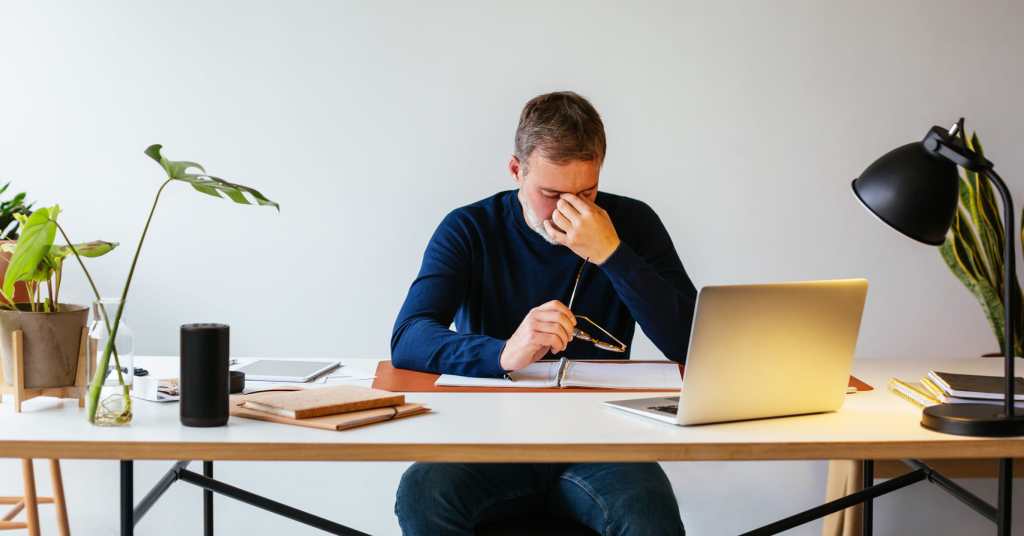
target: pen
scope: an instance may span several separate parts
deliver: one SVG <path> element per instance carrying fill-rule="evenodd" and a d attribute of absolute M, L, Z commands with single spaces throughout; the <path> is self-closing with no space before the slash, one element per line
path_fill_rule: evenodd
<path fill-rule="evenodd" d="M 511 374 L 507 373 L 508 372 L 504 373 L 504 379 L 508 380 L 508 381 L 512 382 L 516 381 L 509 375 Z"/>

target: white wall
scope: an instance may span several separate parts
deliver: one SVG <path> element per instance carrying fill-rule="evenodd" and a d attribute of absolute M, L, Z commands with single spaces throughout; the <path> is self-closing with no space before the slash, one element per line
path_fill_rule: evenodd
<path fill-rule="evenodd" d="M 872 285 L 857 356 L 974 356 L 996 346 L 979 308 L 943 265 L 936 250 L 906 240 L 868 217 L 849 194 L 849 181 L 879 154 L 963 115 L 986 143 L 987 152 L 1013 186 L 1024 176 L 1024 154 L 1014 145 L 1020 138 L 1024 6 L 1008 1 L 607 3 L 591 2 L 424 3 L 276 2 L 5 2 L 0 7 L 0 174 L 41 204 L 60 203 L 72 238 L 120 240 L 123 249 L 90 264 L 105 294 L 118 292 L 162 171 L 141 153 L 149 143 L 163 143 L 168 157 L 200 161 L 214 174 L 255 186 L 280 203 L 283 210 L 235 206 L 174 185 L 164 195 L 138 269 L 127 314 L 142 354 L 176 353 L 178 324 L 194 321 L 230 322 L 235 355 L 387 356 L 391 325 L 432 229 L 448 210 L 512 185 L 504 169 L 520 107 L 530 96 L 551 90 L 573 89 L 589 97 L 603 115 L 610 141 L 602 188 L 646 200 L 661 214 L 695 283 L 865 276 Z M 735 533 L 812 504 L 821 494 L 825 465 L 804 462 L 769 464 L 674 464 L 669 466 L 692 534 Z M 320 512 L 331 511 L 370 532 L 395 532 L 390 500 L 400 464 L 224 464 L 223 473 Z M 924 487 L 903 493 L 879 504 L 880 534 L 911 526 L 937 534 L 959 534 L 962 524 L 984 528 L 963 507 Z M 99 502 L 116 496 L 114 464 L 70 462 L 67 471 L 73 520 L 80 533 L 102 533 L 115 527 L 115 511 Z M 175 534 L 179 523 L 198 523 L 198 491 L 181 489 L 144 523 L 145 534 Z M 238 521 L 254 533 L 301 532 L 295 525 L 224 502 L 218 522 Z M 79 272 L 71 268 L 64 295 L 79 302 L 90 299 Z M 354 505 L 356 483 L 379 476 L 370 504 Z M 139 464 L 139 486 L 155 477 L 164 464 Z M 638 357 L 657 352 L 646 339 L 634 341 Z M 5 482 L 17 475 L 12 461 L 2 463 Z M 99 484 L 109 496 L 89 494 Z"/>

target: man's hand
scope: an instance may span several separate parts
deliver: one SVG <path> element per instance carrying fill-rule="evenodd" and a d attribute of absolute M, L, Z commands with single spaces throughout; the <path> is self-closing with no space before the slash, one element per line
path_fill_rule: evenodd
<path fill-rule="evenodd" d="M 551 219 L 543 222 L 545 229 L 556 242 L 569 248 L 581 258 L 589 258 L 594 264 L 601 265 L 619 247 L 620 240 L 608 214 L 604 209 L 589 201 L 572 194 L 565 193 L 561 195 Z"/>
<path fill-rule="evenodd" d="M 571 339 L 576 320 L 568 308 L 556 299 L 531 310 L 505 345 L 500 357 L 501 367 L 508 372 L 523 368 L 545 356 L 549 352 L 554 353 L 563 352 Z"/>

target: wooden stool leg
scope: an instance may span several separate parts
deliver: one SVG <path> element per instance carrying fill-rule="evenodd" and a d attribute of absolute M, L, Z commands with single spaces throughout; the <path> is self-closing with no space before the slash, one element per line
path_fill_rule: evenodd
<path fill-rule="evenodd" d="M 58 459 L 50 459 L 52 485 L 52 495 L 57 517 L 58 531 L 61 536 L 70 536 L 69 524 L 65 500 L 60 463 Z"/>
<path fill-rule="evenodd" d="M 34 471 L 31 459 L 22 459 L 23 471 L 23 479 L 26 517 L 30 536 L 40 536 L 39 520 Z"/>
<path fill-rule="evenodd" d="M 24 507 L 24 498 L 22 497 L 18 502 L 14 503 L 10 511 L 1 518 L 0 517 L 0 521 L 8 522 L 14 519 L 21 511 Z"/>

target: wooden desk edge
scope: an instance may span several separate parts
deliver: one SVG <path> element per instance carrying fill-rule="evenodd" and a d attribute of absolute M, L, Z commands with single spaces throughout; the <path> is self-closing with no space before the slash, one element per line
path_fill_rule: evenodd
<path fill-rule="evenodd" d="M 351 443 L 347 444 L 158 442 L 148 443 L 88 441 L 50 441 L 18 440 L 0 441 L 0 458 L 21 458 L 177 460 L 276 461 L 425 461 L 448 462 L 600 462 L 681 461 L 735 461 L 860 459 L 945 458 L 950 459 L 1024 457 L 1024 445 L 1018 440 L 996 440 L 973 441 L 946 441 L 786 443 L 621 444 L 427 444 L 405 443 Z"/>

